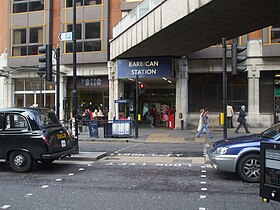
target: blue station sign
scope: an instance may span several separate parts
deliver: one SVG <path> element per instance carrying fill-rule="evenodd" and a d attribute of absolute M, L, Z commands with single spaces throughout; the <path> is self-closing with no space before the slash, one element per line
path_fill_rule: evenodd
<path fill-rule="evenodd" d="M 117 74 L 118 78 L 134 78 L 138 75 L 139 78 L 152 78 L 169 77 L 173 77 L 172 58 L 173 57 L 148 57 L 146 58 L 140 58 L 122 59 L 118 59 L 117 62 Z"/>

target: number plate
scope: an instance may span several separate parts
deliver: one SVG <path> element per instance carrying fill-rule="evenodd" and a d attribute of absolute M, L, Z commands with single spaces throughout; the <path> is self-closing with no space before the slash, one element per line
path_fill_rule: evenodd
<path fill-rule="evenodd" d="M 66 137 L 66 133 L 60 133 L 62 134 L 57 134 L 57 139 L 65 139 Z"/>
<path fill-rule="evenodd" d="M 66 147 L 66 141 L 64 140 L 61 141 L 61 146 L 64 147 Z"/>

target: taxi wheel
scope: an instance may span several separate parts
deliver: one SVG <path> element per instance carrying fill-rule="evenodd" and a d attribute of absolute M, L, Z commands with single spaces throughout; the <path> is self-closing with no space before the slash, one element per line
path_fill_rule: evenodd
<path fill-rule="evenodd" d="M 25 172 L 29 171 L 32 166 L 32 161 L 33 163 L 31 156 L 30 157 L 29 153 L 22 151 L 14 151 L 10 154 L 9 158 L 9 162 L 11 169 L 17 172 Z"/>
<path fill-rule="evenodd" d="M 259 182 L 260 180 L 260 156 L 257 154 L 251 154 L 244 156 L 239 162 L 237 167 L 237 171 L 241 179 L 246 182 Z"/>

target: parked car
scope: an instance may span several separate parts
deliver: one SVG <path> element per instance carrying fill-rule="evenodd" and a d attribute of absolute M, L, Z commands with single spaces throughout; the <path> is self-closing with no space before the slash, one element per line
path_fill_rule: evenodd
<path fill-rule="evenodd" d="M 26 172 L 30 170 L 34 162 L 38 161 L 46 163 L 50 163 L 56 159 L 66 156 L 69 156 L 74 153 L 73 142 L 66 129 L 61 125 L 54 112 L 48 109 L 42 108 L 0 108 L 0 159 L 3 159 L 8 162 L 13 170 L 17 172 Z"/>
<path fill-rule="evenodd" d="M 274 125 L 268 129 L 259 134 L 246 135 L 237 137 L 229 138 L 215 142 L 212 148 L 207 151 L 208 156 L 214 168 L 222 171 L 233 172 L 237 172 L 241 179 L 246 182 L 260 182 L 260 141 L 280 141 L 280 123 Z"/>

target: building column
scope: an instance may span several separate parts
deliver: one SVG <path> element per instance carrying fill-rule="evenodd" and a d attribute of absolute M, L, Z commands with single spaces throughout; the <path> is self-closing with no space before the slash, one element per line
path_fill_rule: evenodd
<path fill-rule="evenodd" d="M 185 56 L 178 60 L 179 67 L 178 65 L 178 67 L 176 79 L 176 110 L 175 123 L 175 127 L 176 129 L 180 129 L 183 127 L 184 130 L 187 126 L 188 110 L 188 61 L 186 57 Z"/>
<path fill-rule="evenodd" d="M 260 101 L 259 94 L 259 88 L 260 72 L 258 68 L 257 67 L 258 62 L 262 55 L 262 42 L 261 40 L 262 32 L 261 30 L 248 34 L 247 56 L 249 57 L 247 62 L 251 65 L 247 65 L 248 75 L 248 109 L 247 107 L 248 114 L 247 118 L 249 126 L 254 127 L 259 126 L 260 124 L 260 116 L 259 99 Z"/>
<path fill-rule="evenodd" d="M 115 105 L 114 101 L 118 98 L 118 81 L 116 77 L 117 76 L 116 71 L 116 62 L 112 61 L 108 61 L 107 65 L 108 69 L 109 88 L 109 105 L 108 120 L 113 120 L 114 117 L 116 112 Z"/>
<path fill-rule="evenodd" d="M 59 117 L 60 115 L 60 120 L 68 120 L 70 119 L 66 119 L 64 107 L 64 100 L 67 96 L 67 77 L 64 76 L 64 77 L 60 75 L 60 94 L 59 101 L 60 105 L 59 110 L 60 114 Z"/>

